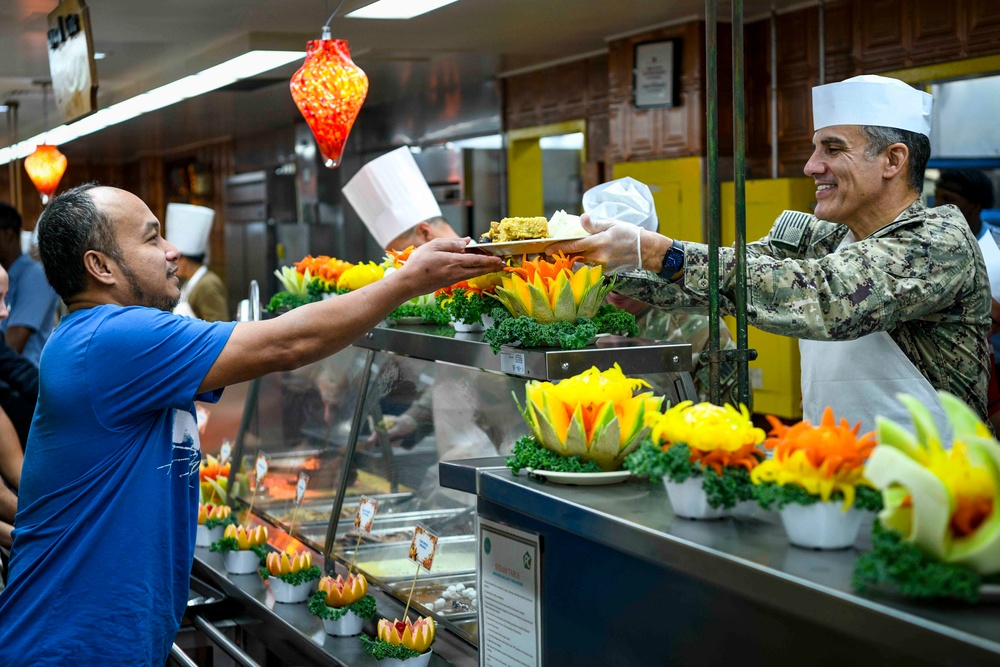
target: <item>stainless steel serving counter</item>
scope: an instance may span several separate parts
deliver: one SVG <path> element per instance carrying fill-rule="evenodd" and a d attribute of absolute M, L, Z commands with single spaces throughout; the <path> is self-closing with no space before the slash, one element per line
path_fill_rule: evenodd
<path fill-rule="evenodd" d="M 479 516 L 542 535 L 543 656 L 545 665 L 650 664 L 716 665 L 738 660 L 741 665 L 909 664 L 1000 665 L 1000 599 L 975 605 L 908 602 L 889 594 L 855 594 L 849 581 L 857 549 L 832 552 L 806 550 L 789 545 L 777 514 L 763 513 L 719 521 L 697 522 L 674 517 L 662 486 L 635 480 L 611 486 L 585 487 L 555 485 L 497 468 L 500 458 L 441 463 L 441 483 L 478 494 Z"/>
<path fill-rule="evenodd" d="M 364 652 L 358 637 L 332 637 L 325 632 L 322 621 L 309 612 L 306 603 L 294 604 L 276 603 L 270 589 L 257 574 L 231 575 L 226 572 L 221 554 L 199 547 L 195 554 L 193 574 L 220 589 L 239 606 L 242 617 L 250 620 L 242 626 L 241 643 L 251 655 L 265 653 L 275 657 L 280 664 L 305 664 L 316 666 L 377 667 L 377 662 Z M 472 667 L 479 664 L 476 649 L 443 629 L 437 634 L 429 667 Z M 403 605 L 371 586 L 369 591 L 376 599 L 379 615 L 398 619 L 403 614 Z M 370 637 L 376 635 L 376 622 L 366 622 L 364 630 Z M 272 664 L 275 660 L 268 660 L 261 656 L 261 664 Z"/>

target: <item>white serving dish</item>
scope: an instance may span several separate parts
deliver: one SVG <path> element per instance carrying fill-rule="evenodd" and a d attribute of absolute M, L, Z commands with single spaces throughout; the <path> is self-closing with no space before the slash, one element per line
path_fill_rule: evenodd
<path fill-rule="evenodd" d="M 255 573 L 258 569 L 260 565 L 260 559 L 254 551 L 250 550 L 226 551 L 223 556 L 226 569 L 229 574 L 246 574 Z"/>
<path fill-rule="evenodd" d="M 786 505 L 780 512 L 782 522 L 791 543 L 801 547 L 828 550 L 848 548 L 853 545 L 857 538 L 864 513 L 853 507 L 846 511 L 842 511 L 842 502 L 830 502 L 817 502 L 808 506 L 796 504 Z"/>
<path fill-rule="evenodd" d="M 401 660 L 393 658 L 387 658 L 377 661 L 380 667 L 426 667 L 430 660 L 430 656 L 434 651 L 430 650 L 422 654 L 405 660 Z"/>
<path fill-rule="evenodd" d="M 224 532 L 224 526 L 218 525 L 211 529 L 199 524 L 196 533 L 196 547 L 210 547 L 211 544 L 222 539 Z"/>
<path fill-rule="evenodd" d="M 704 520 L 720 519 L 727 516 L 727 510 L 713 508 L 708 504 L 707 497 L 702 487 L 703 480 L 701 476 L 696 477 L 690 476 L 682 483 L 671 482 L 666 478 L 662 479 L 675 514 L 680 517 L 689 519 Z"/>
<path fill-rule="evenodd" d="M 348 610 L 345 615 L 336 620 L 323 619 L 324 628 L 327 633 L 334 636 L 354 636 L 360 634 L 362 631 L 364 619 L 358 616 L 352 611 Z"/>
<path fill-rule="evenodd" d="M 269 576 L 268 581 L 276 602 L 283 603 L 301 603 L 306 601 L 312 593 L 313 584 L 315 584 L 315 580 L 308 581 L 295 585 L 289 584 L 274 576 Z"/>

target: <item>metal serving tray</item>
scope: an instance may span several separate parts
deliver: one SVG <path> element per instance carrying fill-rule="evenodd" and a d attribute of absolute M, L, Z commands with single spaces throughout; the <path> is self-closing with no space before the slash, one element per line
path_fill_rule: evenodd
<path fill-rule="evenodd" d="M 385 585 L 399 581 L 412 581 L 417 565 L 409 560 L 410 541 L 376 544 L 363 545 L 357 549 L 357 557 L 354 561 L 356 566 L 372 580 Z M 477 544 L 475 536 L 440 537 L 431 573 L 421 570 L 425 576 L 440 576 L 475 572 Z M 339 556 L 349 562 L 354 557 L 355 549 L 347 549 Z"/>
<path fill-rule="evenodd" d="M 427 604 L 428 600 L 433 604 L 433 599 L 428 598 L 427 591 L 435 591 L 441 593 L 450 586 L 457 584 L 463 584 L 467 588 L 476 589 L 476 578 L 474 573 L 464 573 L 452 575 L 434 576 L 430 573 L 425 577 L 418 577 L 412 605 L 417 607 L 426 615 L 434 615 L 454 622 L 477 617 L 478 602 L 464 601 L 472 608 L 468 610 L 457 610 L 448 606 L 441 610 L 437 610 Z M 398 598 L 404 601 L 408 598 L 412 581 L 411 580 L 395 582 L 387 585 L 386 590 Z"/>

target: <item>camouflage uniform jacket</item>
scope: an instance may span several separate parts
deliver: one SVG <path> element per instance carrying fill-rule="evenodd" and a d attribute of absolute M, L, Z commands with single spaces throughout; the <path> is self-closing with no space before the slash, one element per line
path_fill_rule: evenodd
<path fill-rule="evenodd" d="M 679 311 L 666 311 L 649 308 L 636 317 L 641 337 L 676 343 L 689 343 L 692 347 L 692 379 L 700 401 L 709 401 L 710 375 L 708 358 L 700 354 L 708 347 L 709 335 L 709 316 L 700 313 Z M 728 360 L 721 363 L 720 394 L 724 401 L 735 406 L 739 405 L 736 370 L 736 365 Z M 724 322 L 720 322 L 720 349 L 735 349 L 736 344 Z"/>
<path fill-rule="evenodd" d="M 965 401 L 985 421 L 989 355 L 988 348 L 990 289 L 983 259 L 969 227 L 954 205 L 928 209 L 918 200 L 894 220 L 866 238 L 834 252 L 849 230 L 846 226 L 823 221 L 804 214 L 782 214 L 765 238 L 747 245 L 748 323 L 762 330 L 790 337 L 819 340 L 848 340 L 885 330 L 935 389 L 949 391 Z M 632 272 L 616 291 L 661 308 L 704 306 L 708 300 L 708 247 L 702 244 L 685 243 L 684 277 L 675 284 L 646 271 Z M 734 248 L 720 248 L 720 310 L 731 315 L 734 311 L 736 280 Z"/>

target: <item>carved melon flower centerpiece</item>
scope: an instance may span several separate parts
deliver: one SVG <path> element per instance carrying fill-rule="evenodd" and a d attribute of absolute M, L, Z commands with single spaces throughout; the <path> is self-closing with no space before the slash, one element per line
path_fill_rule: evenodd
<path fill-rule="evenodd" d="M 407 667 L 422 667 L 428 664 L 432 652 L 431 647 L 436 637 L 436 626 L 432 618 L 422 617 L 412 622 L 408 619 L 390 621 L 386 619 L 380 619 L 377 628 L 377 639 L 371 639 L 364 635 L 360 638 L 365 651 L 382 666 L 403 664 Z"/>
<path fill-rule="evenodd" d="M 311 552 L 307 550 L 295 551 L 293 546 L 283 553 L 273 552 L 267 553 L 265 565 L 258 570 L 261 578 L 269 583 L 276 602 L 283 603 L 300 603 L 308 599 L 314 582 L 322 576 L 320 568 L 313 564 Z"/>
<path fill-rule="evenodd" d="M 865 476 L 881 491 L 884 505 L 872 530 L 873 551 L 857 559 L 852 583 L 860 590 L 877 587 L 894 589 L 905 596 L 920 598 L 952 598 L 973 602 L 979 598 L 983 583 L 1000 584 L 1000 445 L 971 409 L 950 393 L 939 392 L 940 400 L 954 433 L 951 449 L 945 449 L 937 427 L 928 409 L 912 396 L 899 395 L 911 414 L 915 433 L 890 420 L 880 418 L 877 423 L 878 443 L 865 466 Z"/>
<path fill-rule="evenodd" d="M 230 524 L 226 526 L 222 539 L 211 544 L 210 551 L 222 553 L 227 571 L 232 574 L 247 574 L 255 572 L 259 566 L 265 563 L 268 554 L 267 543 L 268 534 L 265 526 L 259 525 L 252 528 Z"/>
<path fill-rule="evenodd" d="M 616 364 L 603 372 L 594 367 L 578 375 L 555 383 L 532 381 L 526 383 L 525 406 L 519 407 L 533 434 L 519 439 L 506 463 L 516 473 L 522 468 L 560 472 L 606 472 L 619 470 L 626 456 L 636 449 L 649 432 L 646 422 L 648 414 L 658 414 L 664 398 L 649 392 L 635 393 L 640 389 L 649 386 L 644 380 L 627 378 Z"/>
<path fill-rule="evenodd" d="M 376 615 L 376 603 L 374 597 L 368 594 L 368 583 L 363 574 L 350 574 L 346 579 L 340 574 L 335 578 L 328 576 L 322 578 L 319 583 L 318 590 L 309 600 L 309 611 L 323 620 L 324 627 L 328 634 L 336 636 L 353 636 L 361 633 L 364 621 L 374 619 Z"/>
<path fill-rule="evenodd" d="M 825 549 L 845 548 L 854 544 L 864 511 L 877 511 L 882 508 L 881 495 L 864 476 L 864 466 L 876 444 L 874 433 L 859 434 L 860 422 L 851 427 L 846 418 L 836 422 L 832 409 L 827 407 L 818 426 L 805 420 L 790 427 L 773 417 L 767 416 L 774 430 L 763 445 L 774 452 L 774 457 L 753 468 L 751 475 L 758 503 L 767 510 L 773 507 L 781 511 L 782 521 L 792 543 L 802 547 Z"/>
<path fill-rule="evenodd" d="M 694 404 L 690 401 L 683 401 L 665 412 L 647 417 L 647 423 L 652 429 L 650 438 L 626 460 L 625 466 L 637 475 L 647 475 L 651 481 L 663 481 L 675 513 L 683 518 L 700 519 L 722 518 L 739 502 L 752 500 L 754 495 L 749 473 L 765 458 L 760 446 L 766 437 L 762 429 L 754 427 L 746 407 L 718 406 L 706 402 Z"/>
<path fill-rule="evenodd" d="M 208 547 L 223 537 L 224 530 L 227 525 L 235 524 L 237 519 L 232 515 L 231 508 L 227 505 L 216 505 L 209 503 L 199 504 L 197 523 L 196 540 L 196 546 L 203 547 Z"/>
<path fill-rule="evenodd" d="M 518 344 L 524 347 L 560 347 L 564 349 L 578 349 L 587 345 L 598 333 L 638 335 L 634 316 L 604 302 L 614 285 L 603 273 L 601 266 L 573 268 L 578 258 L 560 253 L 552 257 L 538 256 L 531 260 L 523 258 L 520 265 L 508 267 L 493 295 L 503 306 L 505 310 L 494 309 L 495 323 L 484 336 L 496 353 L 502 345 Z"/>
<path fill-rule="evenodd" d="M 316 257 L 308 255 L 291 267 L 283 267 L 275 272 L 284 290 L 274 295 L 267 306 L 267 310 L 273 313 L 285 308 L 290 309 L 309 303 L 315 302 L 334 294 L 338 293 L 338 281 L 341 274 L 354 266 L 350 262 L 323 255 Z"/>
<path fill-rule="evenodd" d="M 435 292 L 435 297 L 438 305 L 449 317 L 458 332 L 481 331 L 485 325 L 492 325 L 491 310 L 497 306 L 496 300 L 490 297 L 501 284 L 504 276 L 504 272 L 495 272 L 463 281 Z"/>

